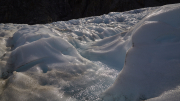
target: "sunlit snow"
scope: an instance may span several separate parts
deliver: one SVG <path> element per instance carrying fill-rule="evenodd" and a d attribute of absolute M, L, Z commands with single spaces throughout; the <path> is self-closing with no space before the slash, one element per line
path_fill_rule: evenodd
<path fill-rule="evenodd" d="M 180 4 L 173 5 L 168 5 L 160 7 L 145 8 L 123 12 L 113 12 L 100 16 L 89 17 L 80 19 L 75 19 L 68 21 L 61 21 L 43 25 L 39 24 L 34 25 L 20 24 L 0 24 L 0 101 L 145 101 L 171 101 L 178 101 L 180 92 L 179 88 L 180 84 L 180 48 L 178 48 L 180 44 Z"/>

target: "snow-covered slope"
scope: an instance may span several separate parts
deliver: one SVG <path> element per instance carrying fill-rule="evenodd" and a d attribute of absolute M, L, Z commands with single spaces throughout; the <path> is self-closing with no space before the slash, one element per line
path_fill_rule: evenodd
<path fill-rule="evenodd" d="M 178 98 L 180 79 L 179 70 L 179 52 L 180 30 L 180 4 L 176 4 L 159 7 L 139 9 L 125 12 L 113 12 L 106 15 L 71 20 L 69 21 L 61 21 L 43 25 L 10 24 L 0 24 L 0 78 L 0 100 L 3 101 L 103 101 L 101 100 L 110 101 L 129 101 L 144 100 L 153 101 L 165 99 L 174 99 L 174 101 Z"/>
<path fill-rule="evenodd" d="M 104 100 L 108 101 L 112 101 L 115 99 L 119 101 L 139 101 L 149 99 L 154 97 L 158 97 L 149 101 L 179 101 L 180 96 L 179 94 L 180 78 L 179 80 L 180 74 L 180 47 L 179 49 L 180 41 L 180 5 L 167 5 L 169 6 L 164 6 L 158 9 L 154 12 L 148 16 L 141 22 L 134 29 L 127 34 L 132 34 L 132 47 L 127 51 L 125 63 L 123 68 L 112 87 L 109 88 L 104 94 Z"/>

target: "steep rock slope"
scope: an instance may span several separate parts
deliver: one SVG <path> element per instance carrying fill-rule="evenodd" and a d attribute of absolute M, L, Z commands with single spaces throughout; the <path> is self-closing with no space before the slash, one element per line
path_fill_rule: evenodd
<path fill-rule="evenodd" d="M 180 2 L 179 0 L 0 0 L 0 23 L 24 23 L 28 24 L 47 23 L 55 21 L 59 21 L 66 20 L 75 19 L 84 17 L 101 15 L 106 13 L 106 14 L 110 12 L 117 12 L 146 7 L 158 6 L 171 3 L 175 3 Z"/>

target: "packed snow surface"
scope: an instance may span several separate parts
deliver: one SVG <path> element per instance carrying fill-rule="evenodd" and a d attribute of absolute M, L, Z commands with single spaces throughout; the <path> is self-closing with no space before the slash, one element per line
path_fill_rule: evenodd
<path fill-rule="evenodd" d="M 173 4 L 160 7 L 146 8 L 128 11 L 126 12 L 114 12 L 104 15 L 66 21 L 61 21 L 43 25 L 9 24 L 0 24 L 0 101 L 145 101 L 180 101 L 180 52 L 180 4 Z"/>

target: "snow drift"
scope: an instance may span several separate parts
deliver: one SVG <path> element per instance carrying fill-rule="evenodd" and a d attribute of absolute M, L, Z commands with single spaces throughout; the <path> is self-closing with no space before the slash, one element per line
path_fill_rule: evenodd
<path fill-rule="evenodd" d="M 180 79 L 179 81 L 180 73 L 180 69 L 179 65 L 180 61 L 180 52 L 179 54 L 180 48 L 179 49 L 180 41 L 180 34 L 179 36 L 180 30 L 180 5 L 168 5 L 160 8 L 148 16 L 144 19 L 131 31 L 127 34 L 132 34 L 132 46 L 126 54 L 126 58 L 125 63 L 123 68 L 112 87 L 109 88 L 104 94 L 104 100 L 107 101 L 117 100 L 120 101 L 136 101 L 145 100 L 150 98 L 157 97 L 149 101 L 158 101 L 158 100 L 162 101 L 170 99 L 172 101 L 179 101 L 179 91 Z M 167 95 L 171 95 L 168 97 L 163 97 L 161 98 L 156 96 L 163 96 L 160 94 Z"/>

